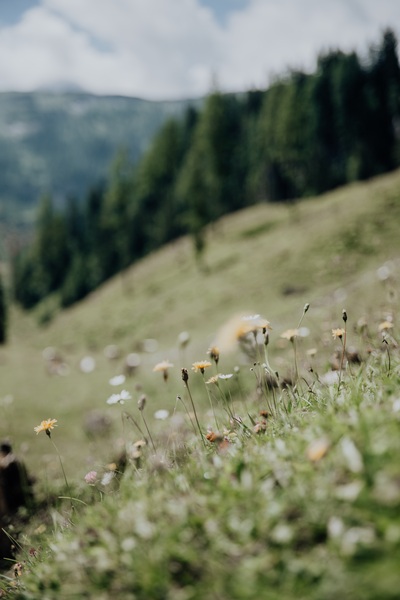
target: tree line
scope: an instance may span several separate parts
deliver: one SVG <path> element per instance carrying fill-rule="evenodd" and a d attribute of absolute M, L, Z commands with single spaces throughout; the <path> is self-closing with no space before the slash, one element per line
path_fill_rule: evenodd
<path fill-rule="evenodd" d="M 58 294 L 62 306 L 67 306 L 82 298 L 110 277 L 153 250 L 184 234 L 192 234 L 196 252 L 202 254 L 205 227 L 223 215 L 260 201 L 287 201 L 321 193 L 352 181 L 363 179 L 391 170 L 400 164 L 400 70 L 397 52 L 397 39 L 392 30 L 386 30 L 378 43 L 370 48 L 366 58 L 336 50 L 319 55 L 314 73 L 291 71 L 280 77 L 265 91 L 256 90 L 241 94 L 225 94 L 215 91 L 207 97 L 201 109 L 188 108 L 183 118 L 168 121 L 161 129 L 148 150 L 137 165 L 133 166 L 122 151 L 115 159 L 106 184 L 92 187 L 82 199 L 71 198 L 60 211 L 49 196 L 42 199 L 33 242 L 13 256 L 13 287 L 15 299 L 27 310 L 51 294 Z"/>

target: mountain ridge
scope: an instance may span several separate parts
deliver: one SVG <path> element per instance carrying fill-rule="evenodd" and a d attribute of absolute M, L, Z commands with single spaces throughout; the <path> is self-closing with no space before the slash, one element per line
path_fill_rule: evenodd
<path fill-rule="evenodd" d="M 125 150 L 134 164 L 148 147 L 154 135 L 167 119 L 180 117 L 187 107 L 197 104 L 198 100 L 155 101 L 118 95 L 100 96 L 83 92 L 34 91 L 30 92 L 0 92 L 0 208 L 0 219 L 10 223 L 32 223 L 38 200 L 44 195 L 51 195 L 58 204 L 63 204 L 68 197 L 81 197 L 92 186 L 102 182 L 107 178 L 109 167 L 119 150 Z"/>

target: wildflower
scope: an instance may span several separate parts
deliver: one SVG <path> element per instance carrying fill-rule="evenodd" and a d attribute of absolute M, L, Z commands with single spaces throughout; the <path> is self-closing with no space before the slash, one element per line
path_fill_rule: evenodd
<path fill-rule="evenodd" d="M 43 431 L 50 437 L 51 437 L 51 430 L 56 426 L 57 420 L 55 419 L 49 419 L 47 420 L 43 420 L 40 425 L 34 428 L 34 430 L 37 434 Z"/>
<path fill-rule="evenodd" d="M 253 428 L 253 432 L 257 434 L 265 432 L 266 430 L 267 425 L 265 421 L 263 421 L 255 424 Z"/>
<path fill-rule="evenodd" d="M 209 384 L 216 384 L 218 383 L 219 375 L 215 375 L 211 377 L 204 383 Z"/>
<path fill-rule="evenodd" d="M 342 339 L 343 336 L 345 332 L 346 331 L 342 328 L 335 328 L 337 329 L 332 329 L 332 335 L 334 339 L 338 339 L 336 338 Z"/>
<path fill-rule="evenodd" d="M 138 407 L 139 411 L 143 411 L 146 403 L 146 398 L 145 394 L 142 394 L 139 399 L 138 402 Z"/>
<path fill-rule="evenodd" d="M 309 460 L 313 462 L 317 462 L 323 458 L 326 454 L 329 448 L 329 443 L 326 439 L 322 438 L 312 441 L 307 449 L 306 453 Z"/>
<path fill-rule="evenodd" d="M 219 361 L 220 353 L 219 348 L 216 346 L 211 346 L 207 352 L 210 356 L 210 357 L 215 363 L 217 365 Z"/>
<path fill-rule="evenodd" d="M 178 339 L 179 344 L 183 349 L 189 343 L 190 339 L 190 335 L 187 331 L 183 331 L 179 334 Z"/>
<path fill-rule="evenodd" d="M 101 485 L 106 486 L 110 484 L 113 479 L 115 475 L 115 473 L 111 471 L 107 471 L 103 476 L 101 481 Z"/>
<path fill-rule="evenodd" d="M 154 418 L 158 419 L 159 420 L 165 420 L 167 419 L 169 415 L 169 411 L 165 409 L 158 409 L 154 414 Z"/>
<path fill-rule="evenodd" d="M 182 376 L 182 380 L 183 380 L 186 385 L 189 378 L 188 371 L 186 368 L 182 368 L 181 371 Z"/>
<path fill-rule="evenodd" d="M 234 315 L 220 328 L 212 345 L 217 347 L 220 353 L 225 354 L 231 352 L 237 348 L 237 344 L 242 341 L 248 335 L 252 333 L 254 335 L 261 330 L 264 333 L 271 328 L 270 323 L 266 320 L 257 314 L 248 316 L 238 315 Z"/>
<path fill-rule="evenodd" d="M 93 470 L 87 473 L 84 478 L 85 482 L 90 485 L 94 485 L 96 483 L 97 479 L 97 472 Z"/>
<path fill-rule="evenodd" d="M 145 440 L 139 440 L 135 442 L 134 442 L 133 446 L 136 448 L 140 449 L 146 446 L 147 444 Z"/>
<path fill-rule="evenodd" d="M 206 436 L 206 439 L 211 442 L 220 442 L 224 440 L 223 435 L 217 432 L 209 431 Z"/>
<path fill-rule="evenodd" d="M 289 329 L 282 333 L 280 337 L 288 340 L 291 342 L 293 342 L 295 338 L 299 336 L 299 330 L 297 329 Z"/>
<path fill-rule="evenodd" d="M 167 381 L 168 377 L 168 369 L 173 367 L 174 365 L 170 362 L 167 360 L 165 360 L 155 365 L 153 369 L 153 372 L 162 372 L 164 380 L 165 381 Z"/>
<path fill-rule="evenodd" d="M 24 568 L 24 564 L 20 562 L 16 562 L 18 563 L 15 563 L 13 569 L 15 579 L 16 578 L 18 578 L 22 576 Z"/>
<path fill-rule="evenodd" d="M 211 362 L 207 361 L 208 360 L 204 360 L 202 361 L 198 361 L 193 363 L 192 368 L 192 370 L 196 372 L 200 371 L 203 375 L 205 370 L 205 369 L 212 366 Z"/>
<path fill-rule="evenodd" d="M 386 331 L 393 328 L 394 327 L 393 323 L 387 320 L 386 320 L 379 324 L 378 328 L 380 332 Z"/>
<path fill-rule="evenodd" d="M 218 377 L 220 379 L 225 380 L 229 379 L 234 375 L 232 374 L 219 374 Z"/>
<path fill-rule="evenodd" d="M 111 405 L 119 403 L 120 404 L 124 404 L 126 400 L 130 400 L 131 396 L 129 392 L 123 389 L 120 393 L 116 394 L 112 394 L 107 400 L 107 404 Z"/>
<path fill-rule="evenodd" d="M 125 375 L 121 374 L 115 376 L 109 380 L 109 384 L 112 386 L 118 386 L 124 384 L 126 379 Z"/>
<path fill-rule="evenodd" d="M 258 314 L 247 316 L 242 317 L 242 321 L 244 324 L 244 328 L 247 329 L 246 333 L 251 333 L 251 332 L 255 333 L 258 330 L 262 330 L 264 334 L 268 329 L 272 329 L 270 323 L 265 319 Z"/>
<path fill-rule="evenodd" d="M 81 359 L 80 364 L 80 370 L 84 373 L 90 373 L 94 371 L 96 367 L 96 363 L 94 358 L 90 356 L 86 356 Z"/>

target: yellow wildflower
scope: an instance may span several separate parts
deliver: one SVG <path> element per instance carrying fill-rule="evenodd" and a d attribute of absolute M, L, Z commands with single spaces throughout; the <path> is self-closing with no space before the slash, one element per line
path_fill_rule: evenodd
<path fill-rule="evenodd" d="M 43 420 L 40 425 L 34 428 L 34 430 L 37 434 L 43 431 L 50 437 L 51 437 L 51 435 L 50 431 L 56 426 L 57 420 L 55 419 L 50 419 L 46 420 Z"/>
<path fill-rule="evenodd" d="M 291 342 L 293 342 L 294 338 L 299 336 L 299 330 L 297 329 L 289 329 L 282 333 L 280 337 L 288 340 Z"/>
<path fill-rule="evenodd" d="M 386 320 L 381 323 L 380 323 L 378 328 L 380 332 L 385 331 L 394 327 L 393 323 L 387 320 Z"/>
<path fill-rule="evenodd" d="M 337 329 L 332 329 L 332 335 L 334 339 L 338 339 L 336 338 L 342 339 L 343 336 L 345 332 L 345 329 L 341 328 L 335 328 Z"/>
<path fill-rule="evenodd" d="M 192 368 L 192 370 L 196 372 L 200 371 L 203 375 L 205 369 L 212 366 L 211 362 L 206 360 L 202 360 L 204 361 L 198 361 L 193 363 Z"/>
<path fill-rule="evenodd" d="M 164 380 L 167 381 L 168 377 L 168 369 L 173 367 L 174 365 L 170 362 L 167 360 L 165 360 L 155 365 L 153 369 L 153 372 L 162 372 Z"/>

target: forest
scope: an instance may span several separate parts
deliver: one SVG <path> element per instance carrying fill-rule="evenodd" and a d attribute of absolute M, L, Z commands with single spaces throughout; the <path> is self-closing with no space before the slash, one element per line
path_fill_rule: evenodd
<path fill-rule="evenodd" d="M 183 117 L 168 120 L 155 137 L 151 146 L 135 166 L 122 150 L 115 159 L 106 185 L 92 185 L 83 198 L 68 198 L 64 208 L 57 207 L 51 197 L 45 195 L 41 201 L 34 234 L 30 243 L 14 250 L 12 258 L 13 293 L 16 301 L 25 309 L 30 309 L 46 298 L 55 297 L 60 306 L 66 307 L 83 298 L 106 280 L 143 256 L 184 234 L 192 235 L 195 253 L 200 259 L 205 245 L 204 229 L 223 215 L 259 202 L 292 202 L 330 190 L 350 182 L 366 179 L 398 167 L 400 163 L 400 71 L 395 33 L 388 29 L 377 44 L 370 47 L 367 56 L 333 50 L 320 55 L 314 73 L 291 71 L 279 77 L 265 90 L 253 90 L 243 94 L 224 94 L 215 89 L 206 99 L 201 108 L 189 107 Z"/>

